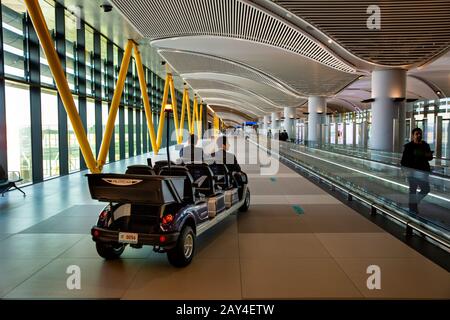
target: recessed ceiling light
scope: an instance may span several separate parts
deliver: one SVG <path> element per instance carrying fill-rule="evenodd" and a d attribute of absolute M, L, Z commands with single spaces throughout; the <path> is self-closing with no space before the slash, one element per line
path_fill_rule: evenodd
<path fill-rule="evenodd" d="M 287 13 L 286 16 L 287 18 L 291 18 L 293 16 L 289 13 Z"/>
<path fill-rule="evenodd" d="M 331 44 L 334 42 L 330 39 L 328 39 L 328 43 Z"/>
<path fill-rule="evenodd" d="M 436 94 L 439 95 L 442 93 L 439 91 L 437 91 Z"/>

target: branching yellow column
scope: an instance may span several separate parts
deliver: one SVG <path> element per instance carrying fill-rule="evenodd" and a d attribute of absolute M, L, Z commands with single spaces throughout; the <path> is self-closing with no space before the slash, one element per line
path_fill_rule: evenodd
<path fill-rule="evenodd" d="M 192 134 L 191 127 L 192 127 L 191 122 L 190 105 L 189 92 L 187 88 L 185 88 L 183 92 L 182 105 L 182 112 L 180 122 L 180 134 L 182 137 L 184 126 L 185 119 L 185 115 L 187 112 L 188 124 L 188 129 L 190 134 Z"/>
<path fill-rule="evenodd" d="M 175 89 L 172 75 L 170 73 L 169 76 L 169 84 L 171 96 L 171 101 L 174 119 L 175 130 L 177 141 L 178 144 L 182 143 L 182 137 L 180 134 L 179 125 L 178 112 L 177 105 L 177 101 L 175 93 Z"/>
<path fill-rule="evenodd" d="M 100 171 L 101 171 L 105 163 L 111 140 L 117 114 L 125 82 L 133 47 L 133 40 L 128 40 L 125 51 L 122 61 L 112 101 L 104 134 L 97 161 L 97 165 Z"/>
<path fill-rule="evenodd" d="M 192 114 L 192 123 L 191 132 L 194 133 L 195 131 L 195 126 L 196 124 L 198 129 L 198 100 L 196 95 L 194 98 L 194 102 Z M 197 132 L 198 134 L 198 130 L 197 128 Z"/>
<path fill-rule="evenodd" d="M 199 119 L 197 127 L 198 137 L 201 138 L 202 136 L 202 125 L 203 109 L 203 104 L 200 105 L 199 115 Z"/>
<path fill-rule="evenodd" d="M 49 67 L 54 78 L 56 85 L 58 91 L 80 146 L 81 151 L 88 167 L 93 173 L 100 172 L 96 166 L 96 162 L 89 144 L 83 125 L 81 121 L 71 92 L 57 53 L 54 47 L 53 41 L 48 31 L 48 28 L 44 16 L 37 0 L 25 0 L 26 7 L 30 16 L 49 65 Z"/>
<path fill-rule="evenodd" d="M 137 70 L 143 101 L 146 118 L 147 122 L 147 126 L 149 131 L 152 148 L 153 152 L 157 149 L 157 145 L 152 115 L 152 109 L 150 104 L 148 95 L 147 90 L 147 85 L 145 79 L 144 71 L 140 54 L 138 47 L 135 43 L 133 43 L 136 61 Z"/>
<path fill-rule="evenodd" d="M 155 151 L 154 150 L 155 154 L 158 154 L 158 152 L 161 146 L 162 142 L 162 137 L 164 125 L 165 115 L 165 108 L 168 100 L 169 88 L 169 82 L 170 74 L 167 74 L 166 77 L 163 95 L 162 103 L 159 122 L 158 128 L 157 141 L 157 147 Z"/>

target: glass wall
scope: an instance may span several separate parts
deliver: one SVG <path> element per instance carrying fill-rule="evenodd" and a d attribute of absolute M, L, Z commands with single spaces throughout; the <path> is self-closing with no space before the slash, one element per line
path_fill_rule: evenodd
<path fill-rule="evenodd" d="M 30 104 L 29 95 L 29 86 L 7 81 L 5 86 L 6 100 L 7 141 L 8 149 L 7 155 L 8 167 L 9 171 L 19 171 L 22 179 L 22 184 L 32 182 L 32 159 L 31 136 Z"/>
<path fill-rule="evenodd" d="M 79 144 L 74 131 L 71 123 L 69 119 L 68 120 L 68 150 L 69 172 L 74 172 L 80 170 L 80 153 Z M 74 99 L 77 109 L 78 110 L 79 110 L 78 105 L 78 97 L 74 95 Z"/>
<path fill-rule="evenodd" d="M 43 167 L 44 179 L 54 177 L 59 175 L 60 168 L 59 167 L 59 146 L 58 123 L 58 114 L 57 95 L 55 91 L 43 90 L 41 92 L 42 131 L 43 161 Z"/>
<path fill-rule="evenodd" d="M 102 105 L 102 131 L 104 135 L 106 127 L 108 116 L 108 104 L 107 102 L 103 102 Z M 109 163 L 109 153 L 108 151 L 106 159 L 106 163 Z"/>
<path fill-rule="evenodd" d="M 87 134 L 88 140 L 91 147 L 91 149 L 94 155 L 96 154 L 96 134 L 95 130 L 96 126 L 95 119 L 95 101 L 92 99 L 87 99 Z"/>
<path fill-rule="evenodd" d="M 5 102 L 7 129 L 7 150 L 0 150 L 0 158 L 7 162 L 8 171 L 19 171 L 24 184 L 40 181 L 63 174 L 80 170 L 81 164 L 79 145 L 69 119 L 67 119 L 67 136 L 65 130 L 59 131 L 60 116 L 66 117 L 65 113 L 59 114 L 56 88 L 45 56 L 39 45 L 30 34 L 27 25 L 31 23 L 22 1 L 1 1 L 1 7 L 4 66 L 4 72 L 0 77 L 5 78 Z M 56 40 L 56 30 L 64 30 L 65 48 L 65 70 L 69 86 L 73 93 L 76 106 L 86 127 L 87 135 L 92 151 L 96 156 L 96 135 L 95 98 L 102 101 L 96 105 L 101 108 L 103 132 L 105 129 L 111 93 L 116 83 L 123 53 L 123 43 L 115 44 L 104 35 L 100 35 L 100 59 L 101 83 L 94 83 L 99 80 L 94 78 L 94 28 L 82 21 L 77 27 L 77 18 L 66 9 L 63 22 L 64 28 L 56 25 L 56 13 L 55 2 L 51 0 L 39 0 L 52 39 Z M 134 59 L 132 59 L 121 105 L 124 109 L 125 123 L 120 126 L 119 116 L 116 117 L 114 139 L 115 159 L 107 158 L 107 162 L 120 160 L 120 144 L 125 143 L 125 157 L 129 157 L 130 143 L 133 143 L 134 154 L 142 153 L 144 137 L 150 150 L 148 132 L 143 133 L 142 99 Z M 163 79 L 153 73 L 144 66 L 144 71 L 148 79 L 148 94 L 152 101 L 152 106 L 155 111 L 154 118 L 157 127 L 157 110 L 161 100 Z M 113 73 L 109 75 L 107 51 L 112 46 Z M 125 131 L 124 141 L 120 141 L 120 131 Z M 60 142 L 63 133 L 68 145 Z M 132 138 L 128 134 L 130 129 L 134 129 Z M 140 132 L 136 131 L 139 118 Z M 136 145 L 140 136 L 140 148 Z M 102 92 L 95 92 L 96 87 Z"/>

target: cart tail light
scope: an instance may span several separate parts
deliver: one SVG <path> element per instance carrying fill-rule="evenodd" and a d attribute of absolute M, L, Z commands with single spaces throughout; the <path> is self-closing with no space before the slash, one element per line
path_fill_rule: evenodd
<path fill-rule="evenodd" d="M 163 235 L 162 234 L 159 238 L 159 242 L 162 243 L 164 243 L 166 241 L 166 237 Z"/>
<path fill-rule="evenodd" d="M 100 233 L 98 230 L 94 230 L 93 232 L 93 236 L 96 238 L 99 237 Z"/>
<path fill-rule="evenodd" d="M 162 219 L 162 223 L 164 224 L 168 224 L 172 222 L 173 220 L 173 215 L 169 214 L 167 215 L 165 215 Z"/>
<path fill-rule="evenodd" d="M 108 211 L 104 210 L 103 210 L 100 215 L 101 220 L 102 219 L 105 219 L 108 213 Z"/>

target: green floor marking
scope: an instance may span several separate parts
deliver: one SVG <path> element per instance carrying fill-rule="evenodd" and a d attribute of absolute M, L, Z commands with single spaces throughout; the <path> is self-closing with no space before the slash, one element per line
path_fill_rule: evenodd
<path fill-rule="evenodd" d="M 298 214 L 304 214 L 304 210 L 298 205 L 293 205 L 292 207 L 294 211 Z"/>

